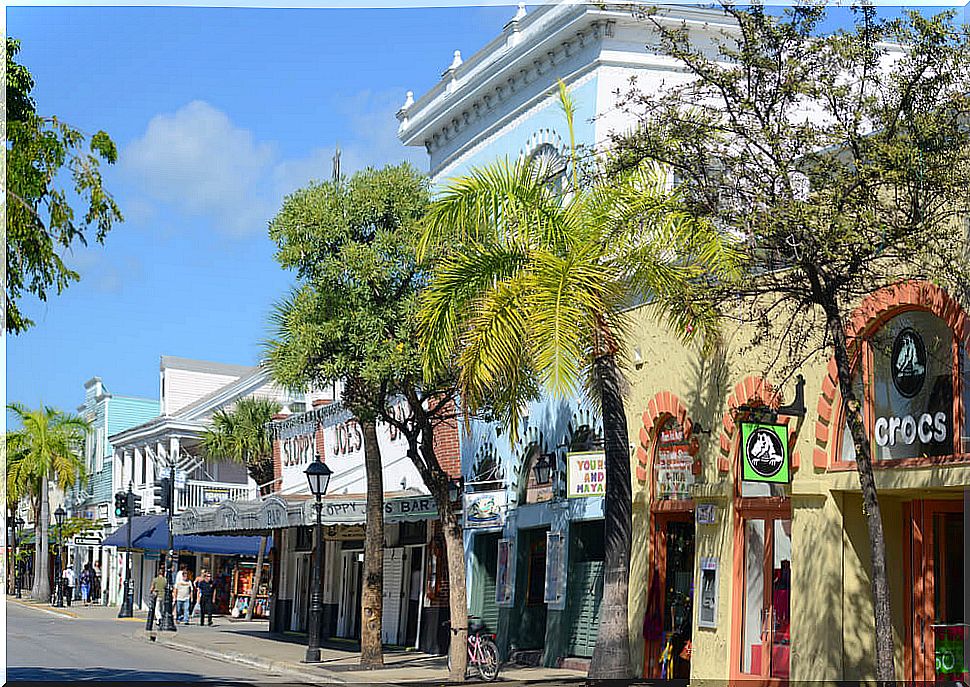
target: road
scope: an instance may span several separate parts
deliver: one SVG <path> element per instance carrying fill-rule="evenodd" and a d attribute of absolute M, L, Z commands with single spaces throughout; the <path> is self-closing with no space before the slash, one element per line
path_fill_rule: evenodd
<path fill-rule="evenodd" d="M 294 684 L 293 679 L 270 675 L 248 668 L 160 646 L 132 637 L 145 621 L 122 621 L 112 617 L 88 618 L 70 618 L 7 602 L 7 682 L 26 681 L 49 681 L 72 682 L 82 680 L 122 682 L 148 681 L 191 682 L 199 681 L 221 685 L 252 685 L 270 682 Z"/>

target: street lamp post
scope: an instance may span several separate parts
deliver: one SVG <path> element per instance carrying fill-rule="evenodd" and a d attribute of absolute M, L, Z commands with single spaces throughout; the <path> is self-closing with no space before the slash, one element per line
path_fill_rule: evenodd
<path fill-rule="evenodd" d="M 63 523 L 66 516 L 65 510 L 60 506 L 55 511 L 54 516 L 57 527 L 55 565 L 55 584 L 56 588 L 55 603 L 55 607 L 64 607 L 62 576 L 62 562 L 61 558 L 62 554 Z"/>
<path fill-rule="evenodd" d="M 314 556 L 311 583 L 310 623 L 307 649 L 305 659 L 305 663 L 320 663 L 320 628 L 322 621 L 322 567 L 323 563 L 322 510 L 322 497 L 326 492 L 332 472 L 327 465 L 320 460 L 319 456 L 310 464 L 305 472 L 309 483 L 309 488 L 315 499 L 316 520 L 314 534 Z"/>
<path fill-rule="evenodd" d="M 123 598 L 118 615 L 119 618 L 128 618 L 133 617 L 133 585 L 131 577 L 132 522 L 134 514 L 134 501 L 133 496 L 132 485 L 130 482 L 125 500 L 127 515 L 127 548 L 125 558 L 125 576 L 124 583 Z"/>
<path fill-rule="evenodd" d="M 23 519 L 18 516 L 14 520 L 14 576 L 15 598 L 22 598 L 21 587 L 21 567 L 18 560 L 19 549 L 18 546 L 19 542 L 18 535 L 25 523 Z"/>

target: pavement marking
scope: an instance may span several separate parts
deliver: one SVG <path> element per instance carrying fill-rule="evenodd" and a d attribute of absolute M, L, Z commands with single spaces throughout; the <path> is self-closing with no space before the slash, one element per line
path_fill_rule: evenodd
<path fill-rule="evenodd" d="M 7 599 L 8 603 L 13 603 L 24 608 L 32 609 L 45 614 L 72 619 L 76 619 L 78 618 L 77 614 L 69 611 L 43 607 L 37 604 Z"/>

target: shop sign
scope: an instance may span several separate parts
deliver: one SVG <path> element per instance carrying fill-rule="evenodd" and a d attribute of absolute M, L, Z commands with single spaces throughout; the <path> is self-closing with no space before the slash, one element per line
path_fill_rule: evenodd
<path fill-rule="evenodd" d="M 696 520 L 697 524 L 708 525 L 712 525 L 716 523 L 716 518 L 717 506 L 714 504 L 707 503 L 705 504 L 698 504 L 696 507 Z"/>
<path fill-rule="evenodd" d="M 563 609 L 565 601 L 565 589 L 567 572 L 565 562 L 565 538 L 561 532 L 548 532 L 546 536 L 546 563 L 544 601 L 553 609 Z"/>
<path fill-rule="evenodd" d="M 418 520 L 433 519 L 437 517 L 437 508 L 434 498 L 431 495 L 391 499 L 384 502 L 384 518 L 386 522 L 406 520 Z M 349 500 L 323 500 L 322 521 L 326 524 L 353 524 L 365 522 L 367 510 L 366 500 L 349 499 Z M 312 525 L 317 521 L 313 501 L 307 501 L 304 512 L 304 524 Z"/>
<path fill-rule="evenodd" d="M 506 607 L 511 606 L 513 601 L 513 573 L 513 541 L 506 539 L 501 539 L 498 543 L 498 555 L 496 581 L 496 605 Z"/>
<path fill-rule="evenodd" d="M 875 458 L 881 460 L 950 455 L 953 449 L 953 333 L 946 323 L 930 312 L 912 311 L 899 314 L 873 335 L 871 342 L 873 354 L 871 396 L 873 422 L 871 430 L 876 445 Z"/>
<path fill-rule="evenodd" d="M 504 523 L 507 498 L 504 490 L 490 491 L 464 494 L 464 516 L 466 529 L 475 529 L 501 527 Z"/>
<path fill-rule="evenodd" d="M 203 506 L 212 506 L 220 504 L 230 498 L 230 489 L 226 487 L 203 487 L 202 498 Z"/>
<path fill-rule="evenodd" d="M 669 418 L 660 428 L 654 462 L 654 470 L 656 482 L 655 495 L 656 499 L 685 500 L 691 498 L 690 489 L 694 482 L 694 460 L 695 447 L 686 439 L 684 427 L 675 418 Z"/>
<path fill-rule="evenodd" d="M 332 541 L 359 541 L 365 538 L 365 525 L 330 525 L 324 527 L 323 534 L 325 540 Z"/>
<path fill-rule="evenodd" d="M 752 482 L 789 483 L 791 479 L 790 460 L 788 448 L 788 430 L 787 425 L 741 422 L 741 444 L 742 480 Z"/>
<path fill-rule="evenodd" d="M 605 495 L 606 474 L 605 465 L 605 454 L 601 451 L 567 453 L 566 457 L 567 467 L 567 497 L 572 498 L 578 498 Z"/>
<path fill-rule="evenodd" d="M 75 536 L 73 540 L 73 544 L 77 546 L 99 546 L 101 543 L 101 538 L 96 536 Z"/>

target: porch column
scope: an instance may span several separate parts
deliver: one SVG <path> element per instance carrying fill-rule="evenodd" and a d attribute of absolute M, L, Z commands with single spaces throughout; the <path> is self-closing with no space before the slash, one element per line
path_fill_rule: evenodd
<path fill-rule="evenodd" d="M 132 480 L 136 486 L 145 482 L 143 471 L 141 470 L 142 458 L 142 448 L 136 445 L 133 449 L 132 458 L 133 463 L 132 466 Z"/>

